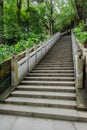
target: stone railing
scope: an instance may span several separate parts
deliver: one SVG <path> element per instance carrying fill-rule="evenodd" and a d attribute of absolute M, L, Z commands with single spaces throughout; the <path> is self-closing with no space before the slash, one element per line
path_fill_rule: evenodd
<path fill-rule="evenodd" d="M 29 49 L 26 49 L 26 51 L 25 55 L 22 59 L 18 61 L 18 56 L 14 55 L 13 56 L 11 62 L 11 80 L 12 86 L 15 86 L 16 87 L 25 76 L 25 74 L 26 76 L 28 72 L 29 73 L 35 66 L 48 52 L 60 37 L 60 32 L 57 33 L 51 37 L 52 38 L 43 44 L 41 44 L 38 46 L 34 45 L 33 53 L 32 51 L 31 54 Z"/>
<path fill-rule="evenodd" d="M 76 38 L 73 32 L 72 32 L 71 36 L 72 40 L 72 46 L 73 58 L 74 68 L 75 76 L 76 84 L 76 88 L 83 88 L 83 51 L 81 46 L 76 39 Z"/>
<path fill-rule="evenodd" d="M 48 41 L 46 41 L 43 43 L 36 46 L 36 45 L 30 49 L 25 49 L 27 50 L 17 55 L 14 54 L 11 58 L 1 63 L 0 64 L 0 102 L 3 102 L 15 88 L 25 76 L 28 73 L 32 70 L 35 66 L 46 54 L 52 47 L 60 37 L 60 32 L 57 33 L 51 37 Z"/>

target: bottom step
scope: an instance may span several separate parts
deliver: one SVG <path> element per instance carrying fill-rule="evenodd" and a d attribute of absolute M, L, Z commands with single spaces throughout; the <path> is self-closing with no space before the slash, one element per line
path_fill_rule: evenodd
<path fill-rule="evenodd" d="M 54 108 L 38 107 L 23 106 L 21 105 L 22 106 L 16 105 L 0 104 L 0 113 L 3 114 L 7 114 L 18 115 L 23 116 L 38 117 L 43 118 L 56 119 L 67 120 L 71 121 L 69 120 L 76 121 L 87 121 L 87 113 L 85 112 L 81 112 L 76 110 L 70 109 L 58 108 Z"/>
<path fill-rule="evenodd" d="M 61 108 L 76 109 L 76 101 L 68 100 L 60 100 L 46 99 L 32 98 L 25 98 L 15 97 L 11 97 L 7 99 L 6 98 L 5 103 L 8 104 L 23 105 L 29 105 L 37 107 L 36 106 L 48 107 Z"/>

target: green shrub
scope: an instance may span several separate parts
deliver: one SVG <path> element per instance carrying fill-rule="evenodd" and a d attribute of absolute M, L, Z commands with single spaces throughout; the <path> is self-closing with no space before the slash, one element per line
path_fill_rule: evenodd
<path fill-rule="evenodd" d="M 82 31 L 86 30 L 85 29 L 85 24 L 83 20 L 79 23 L 79 27 L 81 30 Z"/>
<path fill-rule="evenodd" d="M 79 22 L 79 26 L 75 28 L 74 29 L 73 31 L 75 35 L 80 42 L 81 43 L 83 44 L 87 39 L 87 31 L 85 31 L 85 25 L 83 21 L 80 23 Z"/>
<path fill-rule="evenodd" d="M 17 44 L 10 46 L 6 44 L 4 45 L 5 44 L 0 45 L 0 62 L 1 62 L 6 59 L 7 59 L 8 57 L 9 59 L 12 54 L 13 53 L 17 53 L 17 54 L 23 51 L 27 48 L 29 48 L 33 47 L 34 44 L 39 44 L 40 42 L 41 41 L 42 41 L 48 37 L 50 36 L 46 35 L 48 36 L 44 36 L 43 40 L 39 38 L 41 37 L 38 35 L 33 34 L 35 33 L 31 33 L 29 34 L 28 35 L 25 39 L 27 40 L 25 40 L 21 39 L 21 40 L 17 42 Z M 27 37 L 29 36 L 30 34 L 30 37 Z"/>

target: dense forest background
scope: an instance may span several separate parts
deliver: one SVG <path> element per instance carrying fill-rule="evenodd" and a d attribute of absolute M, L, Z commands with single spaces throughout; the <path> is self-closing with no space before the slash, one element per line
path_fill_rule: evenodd
<path fill-rule="evenodd" d="M 83 19 L 84 23 L 87 17 L 87 0 L 0 0 L 0 61 L 1 61 L 6 58 L 7 58 L 14 52 L 18 53 L 24 50 L 28 47 L 31 47 L 35 44 L 33 43 L 39 44 L 41 40 L 42 41 L 43 41 L 55 33 L 59 31 L 63 32 L 66 31 L 67 31 L 75 26 L 77 26 Z"/>

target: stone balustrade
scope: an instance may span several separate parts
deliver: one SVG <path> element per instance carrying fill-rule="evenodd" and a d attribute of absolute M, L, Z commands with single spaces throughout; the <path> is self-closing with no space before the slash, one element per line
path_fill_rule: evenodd
<path fill-rule="evenodd" d="M 71 35 L 72 41 L 72 46 L 73 58 L 74 68 L 75 76 L 76 84 L 76 88 L 83 88 L 83 54 L 82 49 L 78 42 L 77 42 L 74 34 L 73 31 Z"/>
<path fill-rule="evenodd" d="M 16 55 L 12 57 L 11 64 L 11 77 L 12 81 L 11 79 L 12 86 L 15 86 L 16 87 L 25 76 L 28 73 L 37 65 L 35 64 L 39 64 L 38 63 L 48 52 L 57 41 L 60 37 L 60 32 L 57 33 L 50 38 L 52 39 L 50 39 L 46 42 L 43 43 L 45 44 L 41 44 L 38 46 L 37 47 L 35 43 L 33 52 L 30 53 L 30 51 L 27 47 L 26 52 L 25 58 L 24 56 L 21 60 L 18 61 L 18 59 Z"/>

